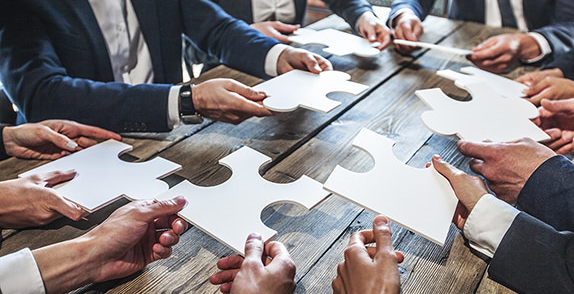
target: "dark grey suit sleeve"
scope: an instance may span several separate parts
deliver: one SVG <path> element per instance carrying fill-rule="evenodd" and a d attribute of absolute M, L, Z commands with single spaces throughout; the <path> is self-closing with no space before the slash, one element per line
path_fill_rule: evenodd
<path fill-rule="evenodd" d="M 323 0 L 332 11 L 347 21 L 354 30 L 358 19 L 362 14 L 369 11 L 373 12 L 372 7 L 366 0 Z"/>
<path fill-rule="evenodd" d="M 6 126 L 8 126 L 9 125 L 0 124 L 0 160 L 2 160 L 8 158 L 8 156 L 5 149 L 3 135 L 3 131 Z"/>
<path fill-rule="evenodd" d="M 423 20 L 429 15 L 432 8 L 434 4 L 435 0 L 393 0 L 391 7 L 391 11 L 388 17 L 391 17 L 397 12 L 401 9 L 407 8 L 412 10 L 419 19 Z"/>
<path fill-rule="evenodd" d="M 552 53 L 549 59 L 543 65 L 544 68 L 560 68 L 567 78 L 574 79 L 574 22 L 566 22 L 547 26 L 534 31 L 543 35 L 549 43 L 552 49 Z"/>
<path fill-rule="evenodd" d="M 567 231 L 560 232 L 541 221 L 527 214 L 522 211 L 515 219 L 502 240 L 493 258 L 490 263 L 488 271 L 490 278 L 520 293 L 551 293 L 555 294 L 568 293 L 574 293 L 574 233 Z"/>
<path fill-rule="evenodd" d="M 548 224 L 559 230 L 567 230 L 574 231 L 574 163 L 563 156 L 554 156 L 542 164 L 530 177 L 519 194 L 517 201 L 518 208 Z"/>

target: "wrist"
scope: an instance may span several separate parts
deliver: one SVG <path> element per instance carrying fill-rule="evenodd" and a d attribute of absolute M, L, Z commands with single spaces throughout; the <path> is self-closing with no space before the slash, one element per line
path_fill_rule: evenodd
<path fill-rule="evenodd" d="M 75 239 L 55 244 L 32 251 L 44 282 L 46 293 L 60 293 L 67 292 L 82 286 L 96 281 L 97 274 L 99 266 L 98 259 L 92 252 L 93 248 L 98 248 L 91 244 L 93 239 L 86 236 L 82 236 Z"/>
<path fill-rule="evenodd" d="M 542 51 L 538 43 L 535 38 L 527 34 L 521 34 L 519 38 L 519 59 L 524 61 L 527 60 L 531 60 L 541 55 Z"/>
<path fill-rule="evenodd" d="M 8 156 L 13 156 L 12 151 L 10 147 L 11 146 L 10 142 L 12 142 L 13 132 L 14 127 L 7 126 L 2 128 L 2 144 L 0 147 L 0 154 L 4 153 Z"/>

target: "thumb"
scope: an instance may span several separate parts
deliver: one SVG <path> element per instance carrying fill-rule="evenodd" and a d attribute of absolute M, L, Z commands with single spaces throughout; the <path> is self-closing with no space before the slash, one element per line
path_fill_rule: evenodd
<path fill-rule="evenodd" d="M 75 151 L 78 146 L 78 144 L 66 136 L 55 131 L 48 127 L 42 128 L 43 131 L 39 135 L 40 139 L 50 142 L 60 148 L 64 150 L 71 151 Z"/>
<path fill-rule="evenodd" d="M 174 198 L 160 201 L 148 202 L 144 205 L 147 209 L 145 210 L 139 215 L 142 220 L 149 222 L 157 218 L 164 216 L 172 215 L 177 213 L 183 209 L 187 204 L 187 200 L 183 196 L 179 196 Z"/>
<path fill-rule="evenodd" d="M 547 110 L 554 113 L 559 112 L 561 112 L 574 113 L 574 98 L 570 98 L 572 99 L 558 100 L 553 100 L 543 99 L 541 102 L 542 107 Z"/>
<path fill-rule="evenodd" d="M 264 250 L 264 244 L 261 235 L 258 233 L 251 233 L 248 237 L 246 241 L 245 248 L 245 261 L 249 261 L 253 263 L 259 263 L 263 266 L 262 262 L 261 262 Z"/>
<path fill-rule="evenodd" d="M 234 92 L 250 100 L 255 101 L 259 101 L 265 98 L 266 94 L 263 92 L 257 91 L 252 88 L 238 82 L 234 81 L 232 81 L 227 89 L 229 91 Z"/>
<path fill-rule="evenodd" d="M 387 252 L 394 251 L 392 243 L 392 235 L 391 230 L 388 219 L 383 216 L 377 216 L 373 222 L 373 232 L 376 244 L 377 249 L 377 253 L 382 252 Z"/>
<path fill-rule="evenodd" d="M 450 182 L 457 173 L 459 173 L 459 170 L 445 161 L 439 156 L 438 155 L 434 155 L 432 159 L 432 162 L 435 169 L 437 171 L 446 178 Z"/>
<path fill-rule="evenodd" d="M 37 184 L 43 183 L 48 187 L 52 187 L 58 184 L 71 180 L 76 176 L 77 172 L 74 170 L 70 170 L 68 171 L 55 171 L 42 174 L 38 175 L 35 177 L 37 180 Z"/>
<path fill-rule="evenodd" d="M 280 21 L 277 21 L 273 23 L 272 26 L 274 28 L 278 31 L 284 33 L 291 33 L 295 31 L 300 28 L 300 25 L 293 25 L 284 23 Z"/>
<path fill-rule="evenodd" d="M 52 198 L 51 209 L 66 217 L 75 221 L 79 220 L 82 216 L 84 212 L 82 208 L 74 203 L 58 195 L 56 195 L 54 190 L 54 194 Z"/>

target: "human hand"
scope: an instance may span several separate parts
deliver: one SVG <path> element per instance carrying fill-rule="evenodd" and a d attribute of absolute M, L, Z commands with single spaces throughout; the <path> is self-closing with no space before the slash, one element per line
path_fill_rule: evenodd
<path fill-rule="evenodd" d="M 314 53 L 301 49 L 289 47 L 282 51 L 278 59 L 277 66 L 277 73 L 280 75 L 295 69 L 303 70 L 312 72 L 317 74 L 324 71 L 333 69 L 332 64 L 326 59 Z"/>
<path fill-rule="evenodd" d="M 337 266 L 337 277 L 332 281 L 333 294 L 381 294 L 383 293 L 388 294 L 400 293 L 400 278 L 397 264 L 405 260 L 401 252 L 395 252 L 392 244 L 391 231 L 387 218 L 383 216 L 377 216 L 373 222 L 373 231 L 367 231 L 357 232 L 351 235 L 350 241 L 345 253 L 345 260 Z M 365 245 L 371 243 L 376 243 L 376 247 L 366 247 Z"/>
<path fill-rule="evenodd" d="M 514 81 L 516 81 L 520 83 L 522 83 L 530 87 L 531 86 L 542 81 L 544 78 L 549 77 L 554 77 L 561 78 L 565 77 L 561 69 L 557 68 L 552 68 L 554 69 L 547 69 L 528 73 L 521 76 Z"/>
<path fill-rule="evenodd" d="M 534 105 L 539 106 L 542 99 L 557 100 L 563 99 L 574 98 L 574 81 L 566 78 L 561 78 L 548 76 L 536 82 L 532 83 L 528 89 L 523 93 L 528 96 L 525 98 L 534 104 Z"/>
<path fill-rule="evenodd" d="M 215 274 L 210 277 L 210 282 L 215 285 L 221 285 L 220 290 L 223 293 L 242 294 L 291 294 L 295 289 L 296 285 L 294 279 L 296 269 L 295 265 L 285 247 L 280 242 L 270 242 L 265 245 L 262 240 L 259 234 L 254 233 L 248 236 L 245 247 L 245 259 L 238 255 L 226 257 L 218 261 L 217 266 L 221 271 Z"/>
<path fill-rule="evenodd" d="M 358 19 L 356 25 L 357 30 L 361 35 L 365 39 L 372 43 L 374 42 L 378 42 L 381 44 L 376 48 L 380 50 L 385 48 L 389 43 L 391 38 L 391 34 L 389 29 L 382 20 L 377 17 L 370 11 L 369 11 L 362 14 Z"/>
<path fill-rule="evenodd" d="M 487 142 L 477 143 L 465 141 L 458 141 L 458 150 L 465 156 L 473 158 L 469 164 L 472 171 L 485 177 L 489 187 L 496 195 L 500 199 L 510 204 L 516 203 L 519 194 L 527 180 L 538 167 L 548 159 L 556 154 L 549 148 L 528 138 L 524 138 L 513 142 L 503 143 L 495 143 Z"/>
<path fill-rule="evenodd" d="M 436 155 L 432 159 L 432 164 L 437 171 L 449 181 L 459 201 L 457 205 L 453 219 L 453 223 L 461 230 L 463 230 L 466 220 L 476 204 L 482 196 L 489 193 L 481 178 L 469 175 L 446 162 L 439 156 Z"/>
<path fill-rule="evenodd" d="M 424 31 L 422 25 L 420 20 L 413 12 L 409 11 L 405 11 L 395 18 L 393 25 L 395 29 L 394 34 L 394 39 L 399 39 L 417 42 Z M 417 47 L 395 44 L 395 48 L 402 54 L 409 54 L 415 51 L 421 49 Z"/>
<path fill-rule="evenodd" d="M 84 235 L 72 240 L 34 250 L 33 254 L 43 279 L 47 293 L 63 293 L 89 283 L 95 283 L 128 276 L 142 269 L 149 263 L 169 257 L 172 251 L 171 247 L 178 243 L 179 237 L 187 228 L 187 223 L 174 215 L 186 205 L 186 200 L 182 197 L 177 197 L 173 199 L 158 202 L 148 201 L 133 202 L 116 210 L 107 220 Z"/>
<path fill-rule="evenodd" d="M 213 79 L 192 87 L 192 97 L 195 109 L 199 113 L 208 118 L 234 124 L 238 124 L 247 119 L 253 116 L 261 117 L 274 115 L 262 105 L 262 100 L 266 97 L 265 93 L 256 91 L 240 83 L 230 79 Z"/>
<path fill-rule="evenodd" d="M 282 22 L 278 21 L 265 21 L 251 24 L 250 26 L 263 34 L 268 37 L 273 38 L 285 44 L 289 44 L 291 43 L 288 38 L 286 34 L 290 34 L 300 28 L 300 25 L 296 25 L 286 24 Z"/>
<path fill-rule="evenodd" d="M 563 100 L 542 100 L 539 110 L 540 115 L 535 121 L 541 128 L 550 135 L 551 139 L 543 144 L 546 145 L 557 153 L 564 155 L 574 153 L 574 98 Z"/>
<path fill-rule="evenodd" d="M 466 57 L 479 68 L 495 73 L 501 73 L 507 70 L 516 62 L 522 60 L 528 60 L 536 57 L 541 54 L 541 50 L 533 37 L 523 33 L 518 33 L 514 34 L 503 34 L 492 37 L 475 47 L 472 54 Z"/>
<path fill-rule="evenodd" d="M 23 158 L 48 159 L 56 159 L 78 150 L 97 144 L 97 142 L 89 138 L 104 139 L 110 139 L 121 140 L 121 136 L 117 134 L 103 129 L 65 120 L 47 120 L 39 123 L 30 123 L 12 127 L 4 127 L 3 132 L 4 145 L 8 155 Z"/>
<path fill-rule="evenodd" d="M 21 228 L 44 225 L 62 216 L 65 216 L 73 220 L 78 220 L 82 217 L 83 211 L 80 207 L 58 195 L 57 191 L 51 188 L 56 185 L 73 179 L 76 174 L 75 170 L 65 172 L 52 172 L 43 174 L 33 175 L 17 179 L 0 182 L 0 220 L 0 227 L 5 228 Z"/>

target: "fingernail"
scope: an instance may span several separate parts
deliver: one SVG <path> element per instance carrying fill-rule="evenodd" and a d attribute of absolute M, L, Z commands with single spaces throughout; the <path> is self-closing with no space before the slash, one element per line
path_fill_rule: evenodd
<path fill-rule="evenodd" d="M 388 223 L 388 219 L 386 217 L 382 216 L 383 217 L 377 217 L 375 220 L 375 225 L 379 226 L 382 225 L 387 225 Z"/>
<path fill-rule="evenodd" d="M 262 236 L 259 233 L 255 232 L 253 233 L 251 233 L 248 238 L 251 239 L 255 239 L 262 240 Z"/>
<path fill-rule="evenodd" d="M 264 91 L 260 91 L 259 90 L 258 95 L 263 96 L 267 96 L 267 95 Z"/>
<path fill-rule="evenodd" d="M 76 142 L 72 141 L 67 141 L 69 142 L 65 145 L 69 148 L 71 149 L 75 149 L 79 146 L 78 145 Z"/>

